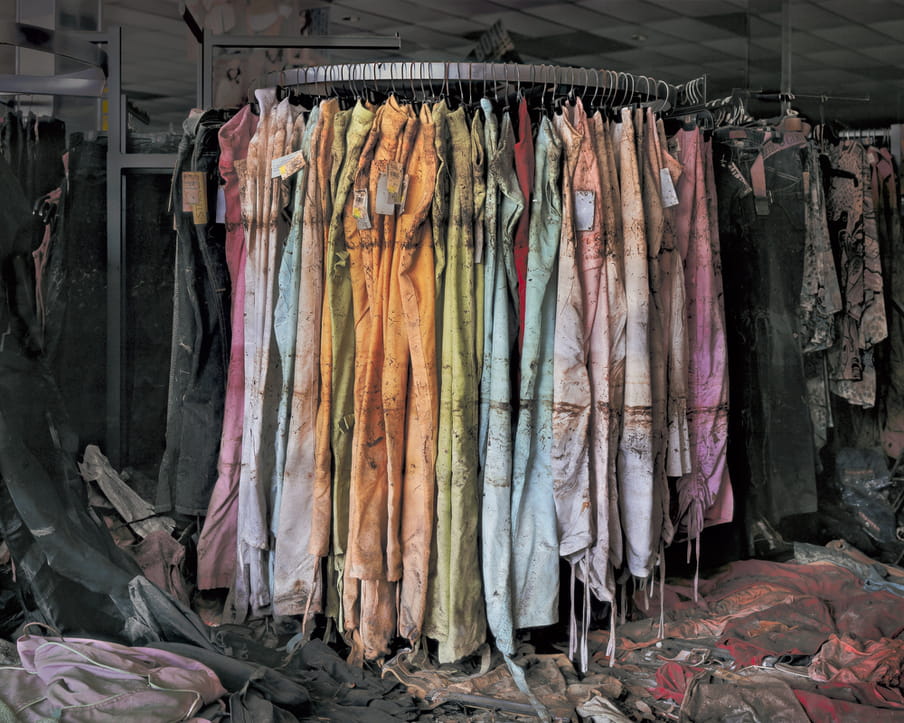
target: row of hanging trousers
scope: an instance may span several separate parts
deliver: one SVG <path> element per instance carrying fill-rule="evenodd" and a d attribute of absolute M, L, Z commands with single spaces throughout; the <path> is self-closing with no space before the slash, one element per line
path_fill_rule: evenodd
<path fill-rule="evenodd" d="M 191 247 L 196 275 L 177 302 L 196 336 L 175 332 L 171 405 L 212 365 L 211 380 L 225 371 L 217 464 L 182 441 L 188 431 L 209 443 L 209 424 L 220 398 L 198 415 L 171 414 L 161 489 L 175 498 L 191 489 L 190 511 L 210 495 L 197 555 L 199 588 L 232 587 L 237 615 L 305 615 L 321 610 L 336 619 L 358 658 L 385 655 L 392 637 L 437 639 L 440 660 L 451 661 L 476 651 L 491 630 L 502 653 L 515 653 L 515 630 L 557 622 L 560 557 L 588 592 L 605 601 L 615 600 L 615 569 L 646 579 L 675 535 L 698 541 L 703 526 L 731 520 L 732 498 L 726 465 L 727 367 L 711 145 L 696 128 L 668 139 L 651 110 L 629 108 L 589 115 L 578 99 L 555 114 L 532 113 L 526 100 L 499 112 L 487 98 L 474 108 L 388 101 L 342 108 L 334 97 L 306 111 L 269 89 L 257 91 L 258 116 L 247 106 L 228 118 L 212 110 L 199 117 L 218 125 L 218 187 L 202 122 L 190 119 L 173 198 L 180 243 Z M 588 601 L 571 617 L 575 643 L 590 622 Z M 202 340 L 215 323 L 225 332 L 219 346 Z M 187 264 L 178 257 L 177 284 Z M 172 468 L 186 470 L 176 484 Z"/>

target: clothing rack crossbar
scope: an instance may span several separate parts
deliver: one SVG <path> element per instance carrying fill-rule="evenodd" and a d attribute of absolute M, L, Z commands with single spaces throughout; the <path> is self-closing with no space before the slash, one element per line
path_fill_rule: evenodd
<path fill-rule="evenodd" d="M 259 87 L 274 86 L 306 88 L 337 86 L 365 87 L 398 83 L 403 90 L 408 83 L 415 91 L 422 90 L 421 84 L 428 83 L 433 89 L 438 83 L 452 93 L 461 85 L 473 83 L 485 85 L 499 83 L 594 90 L 602 94 L 611 93 L 627 102 L 636 95 L 660 100 L 670 107 L 680 102 L 684 87 L 705 87 L 704 78 L 679 86 L 647 76 L 602 69 L 541 65 L 445 61 L 385 61 L 366 63 L 354 63 L 301 67 L 272 72 L 260 79 Z"/>

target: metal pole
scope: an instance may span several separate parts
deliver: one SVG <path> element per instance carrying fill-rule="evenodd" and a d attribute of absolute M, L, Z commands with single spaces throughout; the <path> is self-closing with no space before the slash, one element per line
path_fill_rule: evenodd
<path fill-rule="evenodd" d="M 782 115 L 787 115 L 791 105 L 790 100 L 792 89 L 792 35 L 790 9 L 790 0 L 782 0 L 781 15 L 782 19 L 781 34 L 781 81 L 780 88 L 784 99 L 781 106 Z"/>
<path fill-rule="evenodd" d="M 122 451 L 121 425 L 122 415 L 122 345 L 123 269 L 123 222 L 124 190 L 122 180 L 121 158 L 125 150 L 124 127 L 124 101 L 121 90 L 121 27 L 116 27 L 109 30 L 108 57 L 108 141 L 106 191 L 107 203 L 107 265 L 106 412 L 106 439 L 107 455 L 115 469 L 120 467 Z"/>

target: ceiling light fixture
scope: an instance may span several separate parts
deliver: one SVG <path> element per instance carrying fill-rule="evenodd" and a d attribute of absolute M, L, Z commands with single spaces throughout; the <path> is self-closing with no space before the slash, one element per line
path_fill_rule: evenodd
<path fill-rule="evenodd" d="M 360 21 L 360 17 L 355 15 L 347 15 L 349 16 L 344 16 L 340 19 L 344 22 L 351 23 L 356 23 Z"/>

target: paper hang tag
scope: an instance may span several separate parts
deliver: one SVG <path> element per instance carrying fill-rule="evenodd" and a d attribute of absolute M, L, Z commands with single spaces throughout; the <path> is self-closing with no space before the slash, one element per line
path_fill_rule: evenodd
<path fill-rule="evenodd" d="M 577 231 L 587 231 L 592 230 L 594 222 L 595 208 L 595 193 L 592 191 L 575 191 L 575 225 Z"/>
<path fill-rule="evenodd" d="M 403 179 L 403 170 L 401 164 L 394 161 L 389 161 L 387 169 L 387 190 L 390 195 L 396 197 L 396 203 L 400 202 L 401 198 Z"/>
<path fill-rule="evenodd" d="M 404 210 L 407 199 L 407 195 L 409 186 L 409 175 L 405 174 L 401 190 L 400 199 L 396 205 L 398 206 L 401 213 L 404 213 Z"/>
<path fill-rule="evenodd" d="M 357 226 L 359 230 L 371 229 L 371 224 L 369 216 L 368 199 L 368 194 L 366 188 L 354 189 L 353 198 L 353 207 L 352 214 L 357 222 Z"/>
<path fill-rule="evenodd" d="M 206 176 L 204 172 L 186 171 L 182 173 L 182 212 L 192 213 L 194 225 L 201 225 L 206 224 L 208 220 L 208 212 L 206 188 Z"/>
<path fill-rule="evenodd" d="M 278 178 L 286 179 L 306 166 L 306 163 L 302 151 L 300 150 L 290 154 L 271 160 L 271 178 Z"/>
<path fill-rule="evenodd" d="M 194 206 L 199 203 L 203 178 L 203 174 L 199 172 L 188 171 L 184 171 L 181 176 L 182 182 L 182 211 L 188 213 L 192 212 Z"/>
<path fill-rule="evenodd" d="M 382 215 L 394 215 L 396 208 L 396 204 L 399 199 L 394 195 L 389 193 L 388 186 L 388 174 L 382 172 L 378 179 L 375 203 L 375 213 Z"/>
<path fill-rule="evenodd" d="M 217 192 L 215 223 L 224 224 L 226 221 L 225 217 L 226 207 L 225 191 L 223 186 L 219 186 Z"/>
<path fill-rule="evenodd" d="M 664 207 L 668 208 L 679 204 L 679 200 L 677 194 L 670 172 L 667 168 L 660 168 L 661 196 Z"/>

